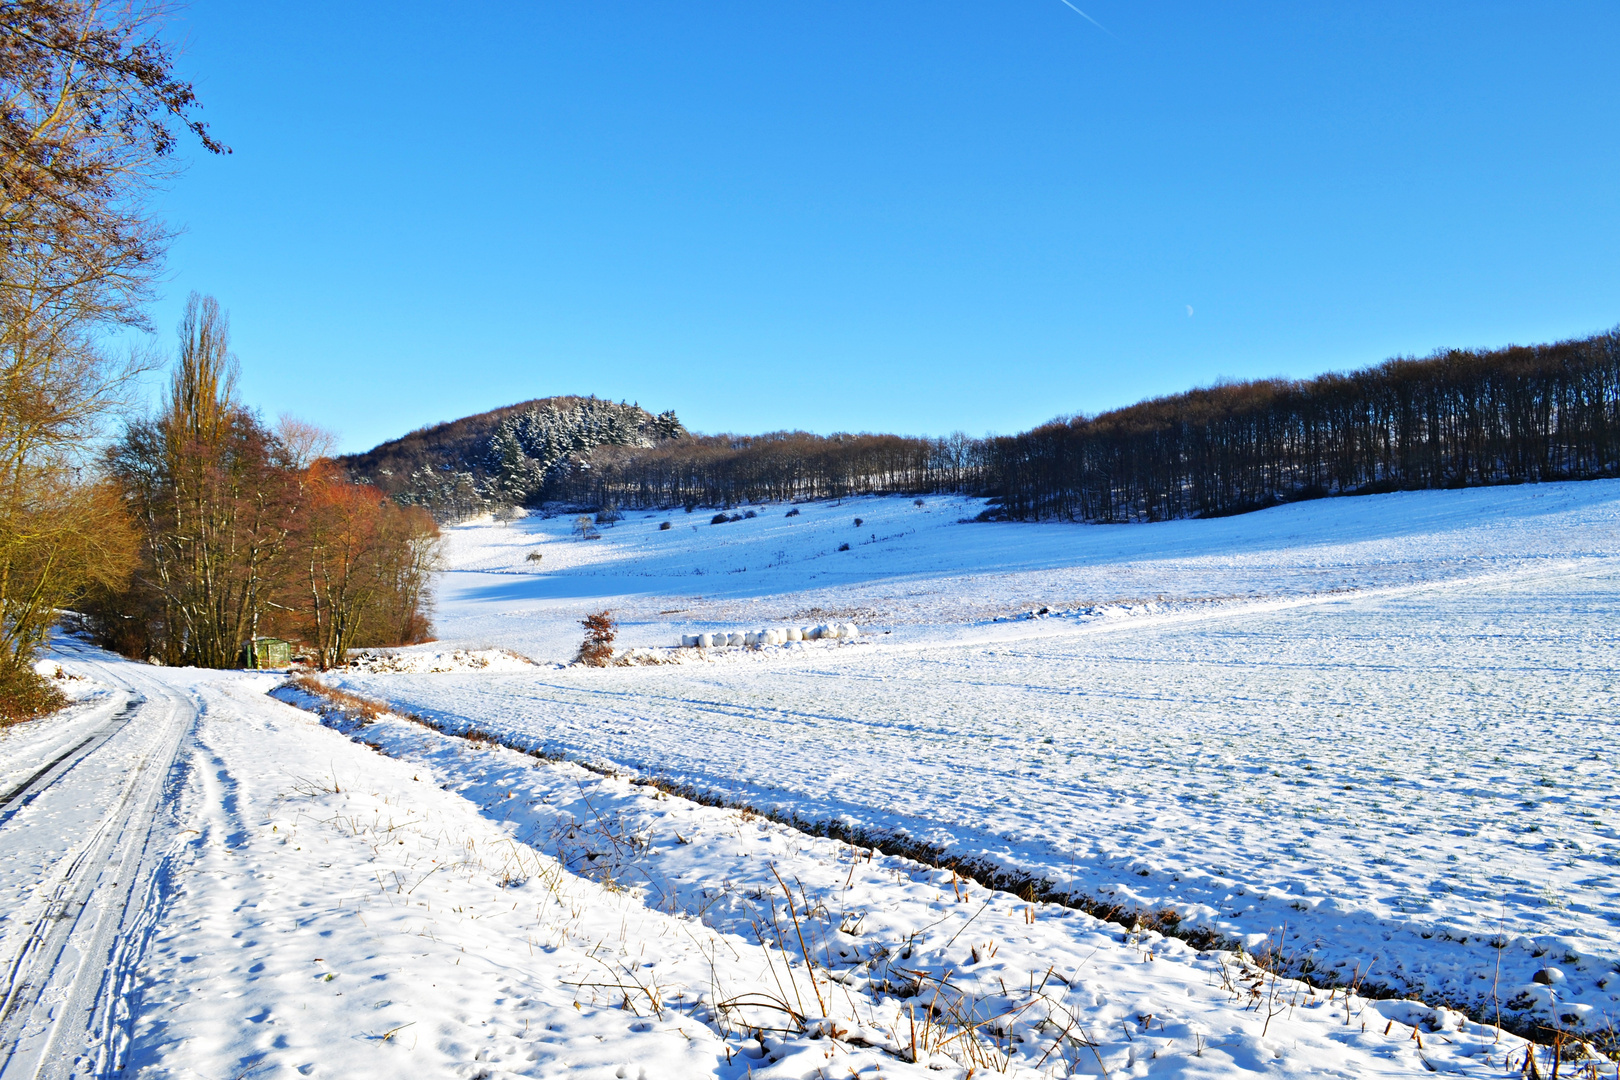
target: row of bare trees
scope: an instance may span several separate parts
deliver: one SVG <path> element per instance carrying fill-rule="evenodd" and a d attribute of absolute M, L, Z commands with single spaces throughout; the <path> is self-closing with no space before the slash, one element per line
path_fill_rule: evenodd
<path fill-rule="evenodd" d="M 83 605 L 102 641 L 126 654 L 209 668 L 240 664 L 244 645 L 263 635 L 302 640 L 321 667 L 341 664 L 346 651 L 359 645 L 400 645 L 426 636 L 427 583 L 434 565 L 437 529 L 426 511 L 396 504 L 368 485 L 351 483 L 326 455 L 330 439 L 318 430 L 285 417 L 272 431 L 236 399 L 236 362 L 229 352 L 227 321 L 214 299 L 192 296 L 181 329 L 181 347 L 165 407 L 155 418 L 130 423 L 107 459 L 107 474 L 138 534 L 136 566 L 125 587 L 96 590 Z"/>
<path fill-rule="evenodd" d="M 1620 475 L 1620 337 L 1620 331 L 1544 346 L 1440 353 L 1425 359 L 1395 359 L 1369 369 L 1300 381 L 1263 380 L 1216 385 L 1092 416 L 1060 419 L 1020 435 L 976 439 L 959 434 L 942 440 L 871 434 L 819 436 L 794 431 L 760 436 L 682 437 L 647 447 L 597 447 L 585 467 L 570 470 L 547 488 L 546 497 L 579 504 L 617 507 L 726 506 L 755 502 L 890 493 L 963 492 L 995 497 L 994 517 L 1116 522 L 1224 515 L 1322 495 Z"/>
<path fill-rule="evenodd" d="M 1269 380 L 1228 384 L 1163 398 L 1092 417 L 1056 421 L 1018 436 L 990 440 L 985 457 L 987 482 L 1009 517 L 1114 522 L 1228 514 L 1319 495 L 1620 476 L 1620 335 L 1619 331 L 1550 345 L 1486 351 L 1450 351 L 1425 359 L 1395 359 L 1370 369 L 1301 381 Z"/>
<path fill-rule="evenodd" d="M 571 470 L 546 490 L 547 497 L 583 504 L 626 507 L 727 506 L 756 502 L 845 497 L 861 494 L 979 489 L 984 483 L 984 441 L 960 435 L 937 439 L 867 434 L 814 435 L 802 432 L 783 432 L 759 436 L 690 436 L 661 442 L 651 448 L 598 446 L 589 459 L 589 468 Z"/>
<path fill-rule="evenodd" d="M 345 481 L 318 454 L 318 440 L 296 423 L 270 431 L 235 398 L 224 320 L 211 301 L 190 304 L 169 401 L 156 419 L 130 424 L 111 454 L 103 454 L 107 423 L 130 406 L 136 378 L 159 362 L 151 353 L 118 356 L 107 344 L 120 329 L 149 329 L 145 315 L 172 233 L 153 212 L 153 195 L 174 172 L 180 138 L 188 133 L 206 152 L 228 153 L 199 120 L 193 89 L 174 75 L 172 49 L 162 37 L 168 6 L 156 0 L 0 0 L 0 723 L 40 714 L 62 700 L 32 664 L 63 608 L 86 609 L 106 636 L 145 656 L 210 665 L 236 663 L 242 641 L 262 632 L 302 635 L 327 663 L 354 642 L 406 640 L 426 632 L 421 602 L 432 550 L 432 522 Z"/>

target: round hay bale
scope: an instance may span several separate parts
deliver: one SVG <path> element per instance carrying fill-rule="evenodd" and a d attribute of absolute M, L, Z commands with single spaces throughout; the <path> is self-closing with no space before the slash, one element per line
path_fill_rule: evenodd
<path fill-rule="evenodd" d="M 714 636 L 712 633 L 703 633 L 698 635 L 696 643 L 699 647 L 707 649 L 713 646 L 714 642 L 713 640 Z"/>
<path fill-rule="evenodd" d="M 804 636 L 802 629 L 798 627 L 789 627 L 785 632 L 787 641 L 794 642 L 803 640 Z"/>
<path fill-rule="evenodd" d="M 856 624 L 852 623 L 845 623 L 841 629 L 841 637 L 845 639 L 853 639 L 859 636 L 860 631 Z"/>
<path fill-rule="evenodd" d="M 697 635 L 683 634 L 680 640 L 681 647 L 695 647 L 698 643 Z"/>

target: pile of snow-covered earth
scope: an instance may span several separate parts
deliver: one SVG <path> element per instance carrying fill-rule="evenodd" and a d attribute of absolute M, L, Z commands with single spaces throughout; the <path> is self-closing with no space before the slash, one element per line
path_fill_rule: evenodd
<path fill-rule="evenodd" d="M 631 647 L 731 621 L 742 627 L 812 619 L 858 621 L 871 648 L 773 655 L 771 662 L 433 677 L 344 676 L 341 682 L 445 723 L 495 732 L 518 744 L 697 787 L 746 803 L 920 839 L 966 858 L 1033 872 L 1061 891 L 1177 913 L 1185 924 L 1257 946 L 1279 934 L 1296 967 L 1479 1010 L 1601 1028 L 1620 1015 L 1620 851 L 1612 725 L 1620 703 L 1620 483 L 1604 481 L 1314 501 L 1228 519 L 1125 526 L 962 523 L 979 509 L 971 499 L 873 499 L 761 509 L 753 520 L 696 526 L 681 512 L 623 521 L 592 542 L 570 538 L 566 518 L 453 527 L 437 623 L 446 642 L 503 645 L 546 660 L 572 653 L 583 613 L 612 607 Z"/>
<path fill-rule="evenodd" d="M 349 656 L 347 666 L 350 670 L 367 673 L 422 674 L 477 671 L 506 672 L 532 670 L 536 665 L 526 658 L 504 649 L 414 649 L 409 651 L 395 650 L 365 650 Z"/>

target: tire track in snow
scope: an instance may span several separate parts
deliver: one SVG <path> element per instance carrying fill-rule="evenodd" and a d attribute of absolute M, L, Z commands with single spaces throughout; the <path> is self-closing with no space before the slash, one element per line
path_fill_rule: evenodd
<path fill-rule="evenodd" d="M 44 880 L 44 899 L 6 970 L 0 1009 L 0 1078 L 34 1078 L 100 1075 L 117 1067 L 119 1025 L 127 1021 L 118 1008 L 124 986 L 155 923 L 163 849 L 158 813 L 180 749 L 195 724 L 197 709 L 188 698 L 124 665 L 97 664 L 99 678 L 141 694 L 117 725 L 102 729 L 80 744 L 67 770 L 54 763 L 33 778 L 37 788 L 23 807 L 43 816 L 51 809 L 52 828 L 83 805 L 103 807 L 94 821 L 81 822 L 81 840 L 58 855 Z M 101 779 L 75 767 L 91 760 L 127 775 L 115 799 L 105 800 L 83 789 Z M 17 840 L 32 814 L 10 818 L 0 836 L 0 849 Z"/>
<path fill-rule="evenodd" d="M 0 797 L 0 827 L 7 822 L 42 793 L 47 790 L 115 734 L 131 719 L 141 700 L 126 698 L 125 704 L 102 725 L 81 740 L 35 771 Z M 10 804 L 20 797 L 23 801 L 13 808 Z"/>

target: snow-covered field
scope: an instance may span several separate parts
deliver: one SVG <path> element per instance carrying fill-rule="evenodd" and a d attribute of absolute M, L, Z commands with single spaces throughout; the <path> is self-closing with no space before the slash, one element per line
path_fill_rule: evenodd
<path fill-rule="evenodd" d="M 970 524 L 971 500 L 864 500 L 765 509 L 725 526 L 679 512 L 623 521 L 598 540 L 573 540 L 567 517 L 452 528 L 435 644 L 372 658 L 327 682 L 390 701 L 439 725 L 578 760 L 541 758 L 390 715 L 362 724 L 273 675 L 135 666 L 65 641 L 58 652 L 80 703 L 57 717 L 0 734 L 0 946 L 9 965 L 6 995 L 34 1003 L 0 1022 L 0 1076 L 74 1072 L 170 1077 L 514 1076 L 792 1078 L 903 1076 L 1491 1076 L 1523 1067 L 1524 1042 L 1442 1006 L 1602 1030 L 1620 1014 L 1616 750 L 1620 482 L 1326 500 L 1227 520 L 1124 527 Z M 1060 890 L 1179 915 L 1299 969 L 1405 995 L 1384 1001 L 1275 977 L 1249 959 L 990 890 L 954 874 L 630 781 L 656 774 L 763 808 L 910 835 L 964 857 L 1036 873 Z M 755 649 L 669 650 L 680 634 L 837 621 L 857 621 L 861 637 Z M 578 618 L 605 606 L 624 618 L 623 646 L 671 663 L 588 669 L 561 666 L 579 642 Z"/>
<path fill-rule="evenodd" d="M 578 642 L 577 618 L 604 605 L 621 614 L 624 645 L 660 646 L 696 630 L 764 628 L 849 616 L 863 626 L 863 641 L 724 651 L 682 666 L 430 675 L 345 675 L 344 684 L 434 717 L 603 764 L 668 778 L 760 805 L 907 833 L 958 853 L 1036 872 L 1066 890 L 1178 911 L 1187 922 L 1256 944 L 1286 930 L 1286 954 L 1425 999 L 1609 1025 L 1620 1015 L 1620 854 L 1614 726 L 1620 689 L 1620 482 L 1595 482 L 1326 500 L 1220 520 L 1129 526 L 958 524 L 979 508 L 967 499 L 871 499 L 758 510 L 757 518 L 720 525 L 680 513 L 628 519 L 591 541 L 572 539 L 568 517 L 452 529 L 438 622 L 445 645 L 510 648 L 542 661 L 564 660 Z"/>
<path fill-rule="evenodd" d="M 145 668 L 70 646 L 69 667 L 140 703 L 160 700 L 187 733 L 163 811 L 138 823 L 153 881 L 119 910 L 90 898 L 78 918 L 26 898 L 3 911 L 0 938 L 9 955 L 30 926 L 77 926 L 99 907 L 105 952 L 70 930 L 49 967 L 16 953 L 10 990 L 39 998 L 26 1032 L 5 1028 L 3 1075 L 112 1075 L 152 1077 L 544 1077 L 823 1080 L 830 1077 L 1108 1076 L 1408 1076 L 1436 1069 L 1484 1078 L 1525 1057 L 1524 1042 L 1442 1008 L 1310 990 L 1228 954 L 1201 952 L 1153 933 L 1132 934 L 1063 907 L 1022 902 L 944 873 L 562 764 L 441 734 L 391 715 L 364 725 L 313 715 L 321 703 L 267 675 Z M 41 792 L 0 833 L 0 862 L 10 871 L 62 814 L 91 827 L 108 770 L 151 758 L 113 752 L 144 729 L 133 723 Z M 46 893 L 63 864 L 82 865 L 76 839 L 68 840 L 35 875 Z M 89 1027 L 52 1030 L 66 1004 L 82 998 Z M 25 1060 L 12 1046 L 44 1048 Z"/>

